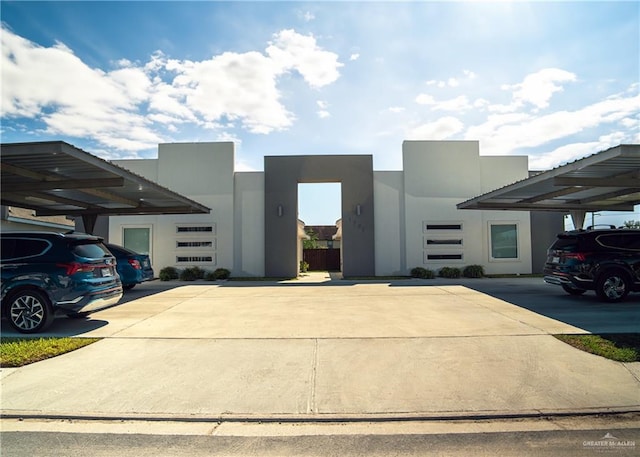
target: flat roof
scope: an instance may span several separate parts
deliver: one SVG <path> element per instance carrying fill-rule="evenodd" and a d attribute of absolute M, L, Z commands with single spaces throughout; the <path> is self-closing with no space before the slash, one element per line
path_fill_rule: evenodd
<path fill-rule="evenodd" d="M 1 204 L 36 210 L 36 216 L 68 215 L 73 216 L 168 214 L 203 214 L 211 212 L 209 208 L 132 172 L 62 141 L 51 142 L 9 143 L 0 145 L 1 193 Z"/>
<path fill-rule="evenodd" d="M 620 145 L 547 171 L 538 173 L 528 178 L 457 204 L 457 209 L 552 211 L 568 212 L 573 211 L 633 211 L 635 205 L 640 204 L 640 145 Z"/>

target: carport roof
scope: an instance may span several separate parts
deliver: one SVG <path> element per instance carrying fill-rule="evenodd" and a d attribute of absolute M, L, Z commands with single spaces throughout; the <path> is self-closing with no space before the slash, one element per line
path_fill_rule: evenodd
<path fill-rule="evenodd" d="M 210 208 L 159 185 L 110 162 L 102 159 L 62 141 L 51 142 L 9 143 L 0 145 L 1 173 L 1 205 L 34 209 L 38 216 L 60 215 L 75 216 L 163 214 L 209 213 Z"/>
<path fill-rule="evenodd" d="M 640 145 L 620 145 L 547 171 L 541 172 L 523 180 L 457 204 L 457 209 L 504 210 L 557 211 L 567 212 L 576 211 L 634 211 L 634 205 L 640 204 Z"/>

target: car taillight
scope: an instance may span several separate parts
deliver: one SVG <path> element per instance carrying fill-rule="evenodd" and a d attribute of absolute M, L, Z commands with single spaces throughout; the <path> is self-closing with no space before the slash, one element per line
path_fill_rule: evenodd
<path fill-rule="evenodd" d="M 129 259 L 128 261 L 129 263 L 134 269 L 139 270 L 141 269 L 141 266 L 139 261 L 135 259 Z"/>
<path fill-rule="evenodd" d="M 77 262 L 72 262 L 70 263 L 58 263 L 56 266 L 61 267 L 66 269 L 66 275 L 70 276 L 76 273 L 81 272 L 91 272 L 94 270 L 94 266 L 89 264 L 84 264 Z"/>
<path fill-rule="evenodd" d="M 565 259 L 575 259 L 582 262 L 586 260 L 587 254 L 588 253 L 583 253 L 577 252 L 579 253 L 564 253 L 563 255 Z"/>

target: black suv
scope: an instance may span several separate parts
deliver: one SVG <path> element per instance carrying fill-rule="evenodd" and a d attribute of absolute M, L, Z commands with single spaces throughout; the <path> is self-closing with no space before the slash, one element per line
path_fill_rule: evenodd
<path fill-rule="evenodd" d="M 548 257 L 544 269 L 544 281 L 550 284 L 560 285 L 569 294 L 580 295 L 589 290 L 594 290 L 600 299 L 610 302 L 620 301 L 631 291 L 640 291 L 640 230 L 622 228 L 594 229 L 590 228 L 586 230 L 575 230 L 558 234 L 557 239 L 547 252 Z"/>
<path fill-rule="evenodd" d="M 44 232 L 2 232 L 1 237 L 1 290 L 0 297 L 2 314 L 18 332 L 33 333 L 43 331 L 52 323 L 55 313 L 75 316 L 107 307 L 116 304 L 122 296 L 123 288 L 116 270 L 116 259 L 102 243 L 102 238 L 85 234 Z"/>

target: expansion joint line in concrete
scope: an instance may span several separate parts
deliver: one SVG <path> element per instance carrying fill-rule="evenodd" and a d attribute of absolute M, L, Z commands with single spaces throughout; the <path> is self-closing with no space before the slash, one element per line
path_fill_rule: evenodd
<path fill-rule="evenodd" d="M 314 339 L 313 351 L 311 359 L 312 360 L 310 372 L 309 387 L 309 395 L 307 407 L 307 413 L 317 413 L 316 396 L 316 381 L 317 375 L 318 353 L 318 338 Z"/>

